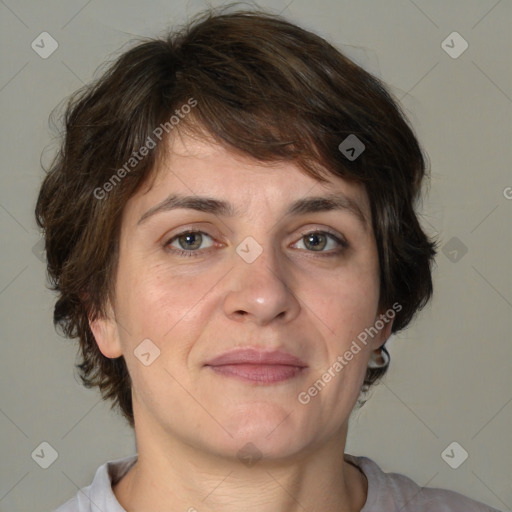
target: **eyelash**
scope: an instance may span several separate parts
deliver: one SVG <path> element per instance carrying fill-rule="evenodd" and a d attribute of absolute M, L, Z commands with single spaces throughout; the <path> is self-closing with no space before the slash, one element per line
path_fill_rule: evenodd
<path fill-rule="evenodd" d="M 323 257 L 332 257 L 337 256 L 342 252 L 348 248 L 348 244 L 346 241 L 327 229 L 316 230 L 301 232 L 301 239 L 308 235 L 317 234 L 322 234 L 327 235 L 337 243 L 341 247 L 338 249 L 330 252 L 316 251 L 305 251 L 308 252 L 313 253 L 317 252 L 317 255 Z M 170 244 L 178 238 L 184 235 L 197 233 L 206 235 L 213 240 L 213 237 L 204 231 L 191 229 L 182 232 L 175 235 L 164 244 L 164 249 L 179 256 L 192 257 L 197 257 L 204 254 L 204 250 L 187 250 L 177 249 L 173 247 L 171 248 Z M 211 247 L 206 250 L 213 248 Z"/>

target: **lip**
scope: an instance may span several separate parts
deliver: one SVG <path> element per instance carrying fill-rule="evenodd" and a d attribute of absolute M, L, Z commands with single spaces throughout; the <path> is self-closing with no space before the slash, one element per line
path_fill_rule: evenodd
<path fill-rule="evenodd" d="M 205 366 L 209 367 L 215 372 L 221 375 L 246 381 L 259 384 L 271 384 L 291 379 L 302 373 L 307 366 L 301 359 L 283 351 L 262 351 L 254 349 L 235 349 L 235 350 L 222 354 L 207 362 Z"/>
<path fill-rule="evenodd" d="M 208 361 L 205 365 L 214 367 L 228 365 L 263 365 L 267 366 L 271 365 L 288 366 L 303 368 L 307 367 L 307 364 L 297 357 L 283 351 L 278 350 L 270 351 L 263 351 L 255 349 L 235 349 L 220 355 Z"/>

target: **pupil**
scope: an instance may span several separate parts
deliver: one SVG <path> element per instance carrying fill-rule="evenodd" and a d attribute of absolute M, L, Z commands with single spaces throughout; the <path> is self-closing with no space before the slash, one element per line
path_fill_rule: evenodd
<path fill-rule="evenodd" d="M 190 234 L 183 235 L 181 238 L 185 240 L 186 247 L 180 241 L 180 245 L 185 249 L 196 248 L 200 246 L 201 240 L 200 234 L 196 233 L 188 233 Z M 194 244 L 194 238 L 197 238 L 196 242 Z M 191 244 L 189 243 L 192 242 Z"/>
<path fill-rule="evenodd" d="M 320 249 L 322 249 L 325 245 L 325 238 L 323 235 L 319 234 L 311 234 L 307 237 L 309 245 L 310 243 L 314 249 L 314 250 L 318 250 L 318 247 L 321 246 Z"/>

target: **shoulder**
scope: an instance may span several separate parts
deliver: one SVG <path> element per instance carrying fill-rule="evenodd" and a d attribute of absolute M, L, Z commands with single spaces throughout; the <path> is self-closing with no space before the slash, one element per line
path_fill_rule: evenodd
<path fill-rule="evenodd" d="M 54 511 L 55 512 L 91 512 L 99 509 L 103 512 L 125 512 L 117 500 L 111 486 L 124 476 L 137 460 L 137 454 L 127 457 L 106 462 L 97 469 L 93 480 L 90 485 L 79 490 L 77 494 Z"/>
<path fill-rule="evenodd" d="M 382 512 L 399 510 L 406 512 L 500 512 L 495 509 L 456 492 L 441 488 L 421 487 L 412 480 L 404 475 L 396 473 L 386 473 L 372 460 L 366 457 L 358 457 L 345 454 L 345 459 L 360 468 L 368 480 L 368 487 L 367 500 L 361 512 Z"/>

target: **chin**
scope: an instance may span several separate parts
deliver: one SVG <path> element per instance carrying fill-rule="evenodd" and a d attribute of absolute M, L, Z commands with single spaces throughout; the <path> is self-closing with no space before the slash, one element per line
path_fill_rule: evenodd
<path fill-rule="evenodd" d="M 258 403 L 241 406 L 234 411 L 217 416 L 220 424 L 232 435 L 232 437 L 223 430 L 221 435 L 217 437 L 215 445 L 225 452 L 234 453 L 244 449 L 261 453 L 265 458 L 280 458 L 292 455 L 298 451 L 303 443 L 304 437 L 302 430 L 308 430 L 299 426 L 296 421 L 298 419 L 291 409 L 286 410 L 283 406 L 273 403 Z"/>

